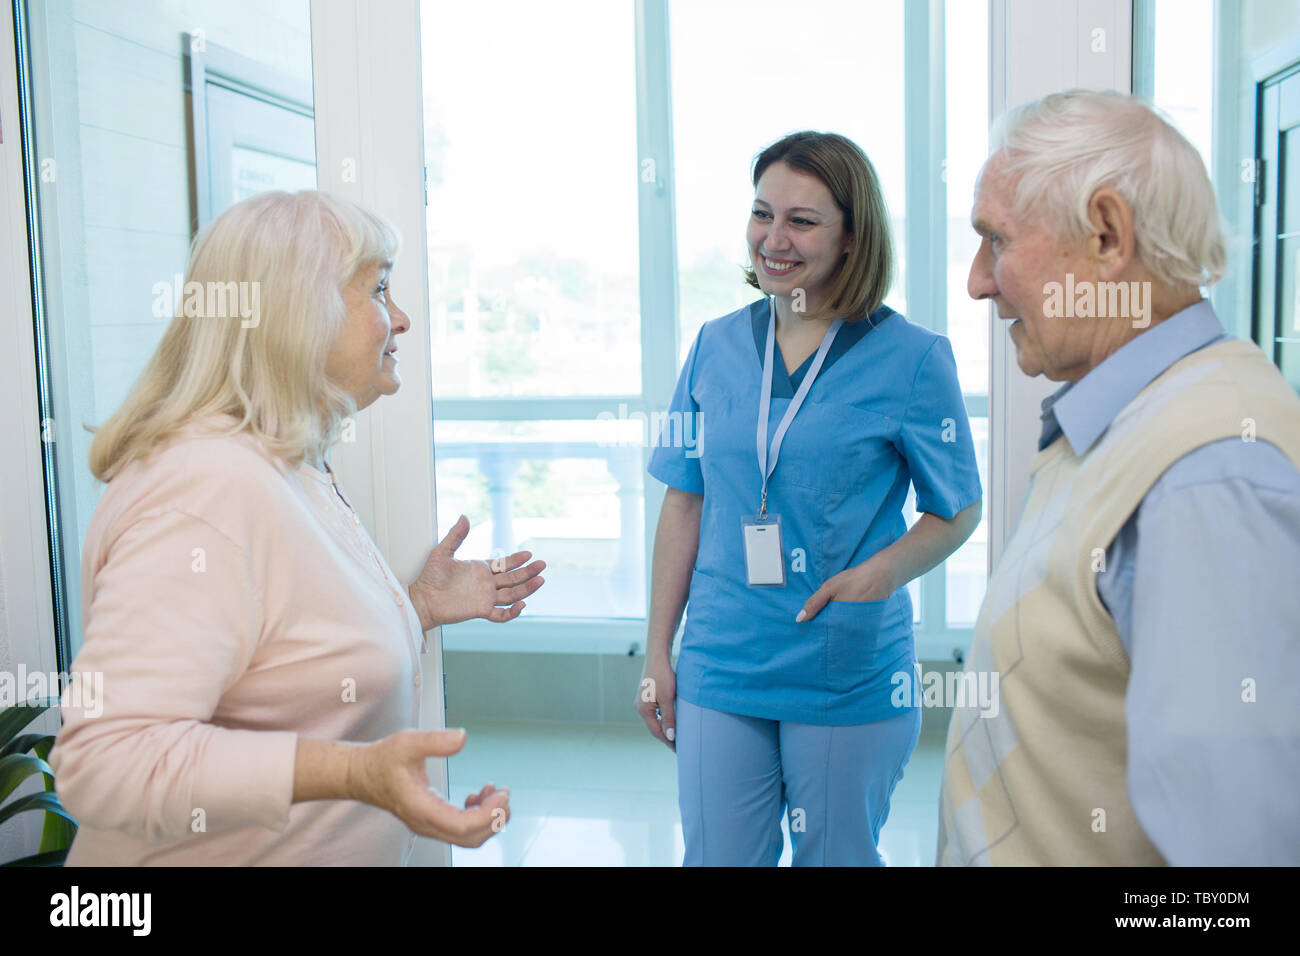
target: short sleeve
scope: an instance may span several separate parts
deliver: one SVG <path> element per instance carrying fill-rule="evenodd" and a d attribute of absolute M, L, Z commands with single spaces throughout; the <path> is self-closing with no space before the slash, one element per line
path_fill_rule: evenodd
<path fill-rule="evenodd" d="M 915 490 L 917 510 L 950 519 L 980 498 L 982 493 L 972 435 L 950 343 L 946 337 L 938 336 L 930 345 L 916 371 L 899 434 L 898 447 L 906 461 Z"/>
<path fill-rule="evenodd" d="M 61 799 L 80 823 L 94 829 L 120 831 L 155 844 L 190 836 L 199 820 L 206 831 L 250 824 L 280 831 L 288 824 L 298 735 L 289 731 L 255 731 L 219 726 L 211 721 L 225 691 L 244 676 L 263 627 L 260 593 L 242 549 L 205 521 L 181 511 L 168 511 L 134 521 L 112 544 L 103 565 L 94 574 L 82 647 L 73 664 L 73 674 L 81 675 L 83 693 L 63 696 L 63 725 L 51 754 Z"/>
<path fill-rule="evenodd" d="M 678 379 L 667 414 L 660 416 L 652 415 L 650 422 L 650 437 L 653 447 L 647 471 L 652 476 L 672 488 L 703 495 L 704 487 L 700 458 L 701 450 L 700 409 L 692 394 L 695 370 L 706 326 L 701 329 L 694 342 Z"/>

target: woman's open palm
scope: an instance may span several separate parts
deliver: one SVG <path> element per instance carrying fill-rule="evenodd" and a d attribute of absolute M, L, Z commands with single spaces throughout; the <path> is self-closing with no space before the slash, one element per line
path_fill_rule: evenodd
<path fill-rule="evenodd" d="M 454 553 L 468 535 L 470 524 L 463 514 L 430 554 L 418 578 L 411 587 L 411 595 L 425 628 L 479 618 L 501 623 L 517 617 L 524 608 L 524 600 L 545 583 L 540 573 L 546 566 L 544 560 L 525 565 L 532 556 L 530 551 L 522 551 L 491 561 L 457 559 Z"/>

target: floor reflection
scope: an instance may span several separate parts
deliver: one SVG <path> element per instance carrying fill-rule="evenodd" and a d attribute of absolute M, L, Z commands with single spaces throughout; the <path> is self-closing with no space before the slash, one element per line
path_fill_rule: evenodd
<path fill-rule="evenodd" d="M 476 722 L 469 726 L 466 746 L 450 763 L 451 797 L 460 806 L 467 795 L 489 782 L 511 788 L 512 819 L 504 831 L 477 849 L 453 848 L 453 866 L 678 866 L 684 853 L 676 790 L 675 756 L 641 728 L 607 725 Z M 881 851 L 890 866 L 932 866 L 937 841 L 937 805 L 944 739 L 923 736 L 891 801 L 891 812 L 881 837 Z M 781 865 L 790 865 L 788 832 Z"/>

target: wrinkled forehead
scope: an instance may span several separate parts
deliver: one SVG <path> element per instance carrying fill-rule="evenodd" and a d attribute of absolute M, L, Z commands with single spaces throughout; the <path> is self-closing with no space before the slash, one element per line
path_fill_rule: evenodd
<path fill-rule="evenodd" d="M 1010 202 L 1012 182 L 1003 169 L 1004 163 L 1002 157 L 997 153 L 988 158 L 976 177 L 971 216 L 972 222 L 978 227 L 982 222 L 991 224 L 995 220 L 1004 221 L 1013 213 Z"/>

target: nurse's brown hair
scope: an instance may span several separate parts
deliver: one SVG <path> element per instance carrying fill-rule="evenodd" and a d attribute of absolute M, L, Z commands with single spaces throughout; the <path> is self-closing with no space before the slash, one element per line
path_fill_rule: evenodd
<path fill-rule="evenodd" d="M 831 278 L 827 297 L 820 311 L 850 321 L 859 321 L 879 309 L 893 281 L 894 254 L 887 207 L 874 167 L 859 146 L 841 134 L 801 131 L 786 136 L 764 149 L 753 162 L 752 181 L 755 189 L 765 171 L 774 163 L 779 161 L 794 169 L 814 176 L 826 185 L 843 217 L 845 231 L 853 235 L 853 242 L 838 270 Z M 750 267 L 744 270 L 748 284 L 761 289 L 755 270 Z"/>

